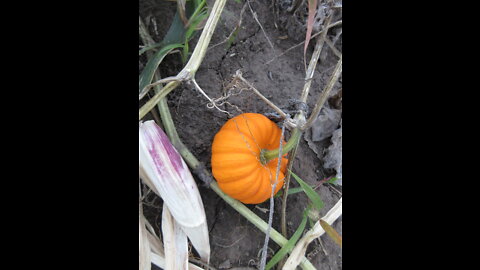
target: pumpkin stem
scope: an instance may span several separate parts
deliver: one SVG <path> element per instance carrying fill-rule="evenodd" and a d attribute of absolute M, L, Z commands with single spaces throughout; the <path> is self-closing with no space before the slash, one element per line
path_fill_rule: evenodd
<path fill-rule="evenodd" d="M 294 148 L 294 147 L 298 142 L 300 138 L 301 132 L 298 127 L 293 130 L 293 131 L 291 136 L 287 143 L 283 146 L 282 151 L 282 156 L 287 153 Z M 260 159 L 262 163 L 262 164 L 266 164 L 270 161 L 276 158 L 278 158 L 279 154 L 279 148 L 273 150 L 269 150 L 263 149 L 260 154 Z"/>

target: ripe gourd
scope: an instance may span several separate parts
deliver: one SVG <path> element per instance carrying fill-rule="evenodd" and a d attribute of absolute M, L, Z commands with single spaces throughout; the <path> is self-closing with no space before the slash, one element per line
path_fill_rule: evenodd
<path fill-rule="evenodd" d="M 244 113 L 233 118 L 227 121 L 214 138 L 212 146 L 212 156 L 211 161 L 212 173 L 217 181 L 220 188 L 224 192 L 230 196 L 246 204 L 256 204 L 261 203 L 270 198 L 272 186 L 276 179 L 276 170 L 278 158 L 273 159 L 262 165 L 260 154 L 262 150 L 273 150 L 279 147 L 281 136 L 281 129 L 273 122 L 263 115 L 254 113 Z M 283 155 L 281 163 L 277 185 L 274 193 L 276 194 L 283 185 L 285 171 L 288 160 Z"/>

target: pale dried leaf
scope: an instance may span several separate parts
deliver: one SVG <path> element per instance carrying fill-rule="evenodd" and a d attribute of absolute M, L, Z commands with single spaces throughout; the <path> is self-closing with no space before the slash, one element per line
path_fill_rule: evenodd
<path fill-rule="evenodd" d="M 147 231 L 145 227 L 145 225 L 142 219 L 143 214 L 142 213 L 139 219 L 139 270 L 150 270 L 151 268 L 150 244 L 149 239 L 148 241 Z"/>
<path fill-rule="evenodd" d="M 185 10 L 186 0 L 177 0 L 177 9 L 181 19 L 184 25 L 187 25 L 188 21 L 186 14 L 186 8 Z"/>
<path fill-rule="evenodd" d="M 337 173 L 336 175 L 337 179 L 334 184 L 338 185 L 342 185 L 342 132 L 341 121 L 340 124 L 340 128 L 335 131 L 332 136 L 331 141 L 332 143 L 327 150 L 327 154 L 325 155 L 324 162 L 324 168 L 331 168 L 335 169 Z"/>
<path fill-rule="evenodd" d="M 200 256 L 203 261 L 208 264 L 210 257 L 210 249 L 208 229 L 206 221 L 200 225 L 196 227 L 181 227 L 190 240 L 193 246 Z"/>
<path fill-rule="evenodd" d="M 162 255 L 156 254 L 155 252 L 151 251 L 151 262 L 157 266 L 163 269 L 165 268 L 165 257 Z"/>
<path fill-rule="evenodd" d="M 166 204 L 165 203 L 163 207 L 162 218 L 162 230 L 164 246 L 165 258 L 165 270 L 177 270 L 188 269 L 188 241 L 186 235 L 179 224 L 175 220 L 171 214 Z"/>
<path fill-rule="evenodd" d="M 312 128 L 311 126 L 312 132 L 312 141 L 316 142 L 321 141 L 331 136 L 332 136 L 333 132 L 338 128 L 340 122 L 342 111 L 332 108 L 326 103 L 319 114 L 317 118 L 313 123 Z"/>
<path fill-rule="evenodd" d="M 148 221 L 144 216 L 141 217 L 143 218 L 147 231 L 147 237 L 150 244 L 150 247 L 152 251 L 160 255 L 164 256 L 164 249 L 162 241 L 160 238 L 155 232 L 153 228 Z"/>

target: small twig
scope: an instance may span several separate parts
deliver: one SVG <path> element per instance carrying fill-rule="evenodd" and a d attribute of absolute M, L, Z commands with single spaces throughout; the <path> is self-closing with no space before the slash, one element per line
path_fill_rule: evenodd
<path fill-rule="evenodd" d="M 321 36 L 317 39 L 317 43 L 316 43 L 314 52 L 311 58 L 309 63 L 308 68 L 306 71 L 305 83 L 304 86 L 300 100 L 302 102 L 306 102 L 310 88 L 314 72 L 316 68 L 318 60 L 322 50 L 328 31 L 324 31 Z M 332 15 L 330 15 L 326 20 L 325 25 L 328 27 L 332 17 Z"/>
<path fill-rule="evenodd" d="M 324 252 L 325 256 L 328 256 L 328 253 L 323 244 L 323 240 L 322 242 L 321 238 L 317 238 L 318 243 L 319 242 L 323 252 Z"/>
<path fill-rule="evenodd" d="M 316 247 L 305 256 L 310 260 L 315 256 L 321 251 L 324 252 L 325 256 L 328 256 L 328 254 L 324 248 L 323 249 L 323 245 L 320 239 L 321 238 L 315 238 L 317 239 L 313 241 L 319 244 L 316 245 L 318 246 L 314 246 Z"/>
<path fill-rule="evenodd" d="M 333 185 L 329 185 L 329 188 L 333 190 L 341 197 L 342 196 L 342 192 L 341 192 L 334 187 Z"/>
<path fill-rule="evenodd" d="M 342 57 L 342 53 L 336 48 L 335 47 L 334 43 L 328 38 L 326 38 L 325 41 L 327 44 L 337 57 Z"/>
<path fill-rule="evenodd" d="M 277 164 L 276 171 L 276 178 L 274 183 L 272 186 L 271 194 L 270 199 L 270 210 L 269 214 L 268 225 L 263 248 L 261 261 L 260 266 L 260 270 L 264 270 L 265 268 L 267 253 L 268 243 L 270 236 L 270 232 L 272 224 L 274 208 L 274 193 L 278 182 L 278 178 L 281 165 L 282 157 L 282 150 L 284 133 L 285 129 L 285 125 L 282 125 L 282 129 L 281 136 L 279 144 L 279 151 Z"/>
<path fill-rule="evenodd" d="M 256 12 L 254 12 L 250 4 L 250 2 L 251 1 L 247 0 L 248 5 L 253 17 L 256 21 L 257 23 L 260 27 L 270 46 L 275 53 L 275 49 L 272 43 L 268 37 L 261 23 L 259 21 Z"/>
<path fill-rule="evenodd" d="M 268 64 L 269 64 L 275 60 L 279 57 L 284 55 L 293 49 L 294 49 L 300 46 L 306 42 L 304 41 L 300 42 L 300 43 L 289 48 L 280 54 L 275 56 L 270 60 L 265 63 Z M 326 29 L 323 29 L 320 31 L 311 36 L 310 40 L 316 37 L 324 32 L 329 29 L 338 25 L 342 24 L 342 20 L 338 21 L 329 25 Z"/>
<path fill-rule="evenodd" d="M 286 223 L 287 225 L 286 218 L 286 212 L 287 200 L 291 175 L 292 174 L 288 173 L 287 174 L 285 178 L 284 191 L 282 198 L 281 219 L 281 227 L 282 235 L 287 238 L 288 238 L 288 233 Z M 297 152 L 298 147 L 298 143 L 290 153 L 289 158 L 289 160 L 287 166 L 287 172 L 292 170 L 293 168 L 293 162 Z"/>
<path fill-rule="evenodd" d="M 266 208 L 262 208 L 257 205 L 254 207 L 265 214 L 270 210 Z"/>
<path fill-rule="evenodd" d="M 151 17 L 151 20 L 154 27 L 154 29 L 156 36 L 159 36 L 157 24 L 155 17 Z"/>
<path fill-rule="evenodd" d="M 293 2 L 290 7 L 287 8 L 287 12 L 290 12 L 290 14 L 293 10 L 294 13 L 304 1 L 300 0 L 293 0 Z"/>
<path fill-rule="evenodd" d="M 139 15 L 139 34 L 143 41 L 145 46 L 149 46 L 148 45 L 144 43 L 152 44 L 156 43 L 155 42 L 148 33 L 147 29 L 145 25 Z"/>
<path fill-rule="evenodd" d="M 330 92 L 337 81 L 342 71 L 342 57 L 340 57 L 340 58 L 336 65 L 333 73 L 327 85 L 321 94 L 318 100 L 317 101 L 312 113 L 307 121 L 300 129 L 305 130 L 312 126 L 314 121 L 316 120 L 325 102 L 328 98 Z"/>
<path fill-rule="evenodd" d="M 187 25 L 189 22 L 186 15 L 186 10 L 185 6 L 186 4 L 186 0 L 177 0 L 177 9 L 179 16 L 182 21 L 184 26 L 188 26 Z"/>
<path fill-rule="evenodd" d="M 283 119 L 287 118 L 287 114 L 285 113 L 273 103 L 264 96 L 250 83 L 244 78 L 243 78 L 242 74 L 240 70 L 237 70 L 235 77 L 236 78 L 240 79 L 242 81 L 256 94 L 265 102 L 277 112 Z"/>
<path fill-rule="evenodd" d="M 330 176 L 332 177 L 327 177 L 321 180 L 317 183 L 313 189 L 315 190 L 322 186 L 325 183 L 333 178 L 335 176 Z"/>
<path fill-rule="evenodd" d="M 191 81 L 192 81 L 196 89 L 206 98 L 211 102 L 206 106 L 209 108 L 213 108 L 213 107 L 220 111 L 229 115 L 230 116 L 232 115 L 227 111 L 221 109 L 216 105 L 215 101 L 210 98 L 201 88 L 197 83 L 195 79 L 193 77 Z"/>
<path fill-rule="evenodd" d="M 332 42 L 333 42 L 334 46 L 335 45 L 339 38 L 342 34 L 342 27 L 340 30 L 334 38 Z"/>
<path fill-rule="evenodd" d="M 171 76 L 173 77 L 169 77 L 161 79 L 144 87 L 140 93 L 139 96 L 139 100 L 143 99 L 143 98 L 149 91 L 152 88 L 162 84 L 174 81 L 176 81 L 180 82 L 180 80 L 175 76 Z"/>
<path fill-rule="evenodd" d="M 244 235 L 238 239 L 236 240 L 232 243 L 228 245 L 224 245 L 216 243 L 214 244 L 217 246 L 219 246 L 223 248 L 229 248 L 233 246 L 237 243 L 244 238 L 245 238 L 246 234 Z"/>

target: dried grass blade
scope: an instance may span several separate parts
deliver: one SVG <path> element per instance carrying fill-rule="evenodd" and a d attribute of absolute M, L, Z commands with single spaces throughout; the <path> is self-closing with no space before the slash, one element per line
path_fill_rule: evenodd
<path fill-rule="evenodd" d="M 145 225 L 142 218 L 143 214 L 140 213 L 139 220 L 139 270 L 151 270 L 150 242 L 148 238 L 147 231 Z"/>
<path fill-rule="evenodd" d="M 316 10 L 317 10 L 317 5 L 318 1 L 316 0 L 308 0 L 308 10 L 307 29 L 305 42 L 304 51 L 304 62 L 305 60 L 306 61 L 306 53 L 309 43 L 311 35 L 313 28 L 314 19 Z M 305 67 L 306 66 L 306 62 L 305 63 Z"/>
<path fill-rule="evenodd" d="M 186 14 L 186 0 L 177 0 L 177 9 L 181 19 L 184 25 L 187 25 L 188 21 Z"/>
<path fill-rule="evenodd" d="M 143 215 L 142 218 L 143 218 L 147 231 L 147 236 L 148 240 L 150 243 L 150 250 L 160 255 L 164 256 L 164 249 L 162 241 L 160 238 L 155 232 L 153 228 Z"/>
<path fill-rule="evenodd" d="M 165 252 L 165 270 L 177 270 L 188 269 L 188 242 L 186 234 L 183 231 L 180 226 L 175 220 L 168 209 L 165 203 L 163 207 L 162 218 L 162 230 Z"/>

